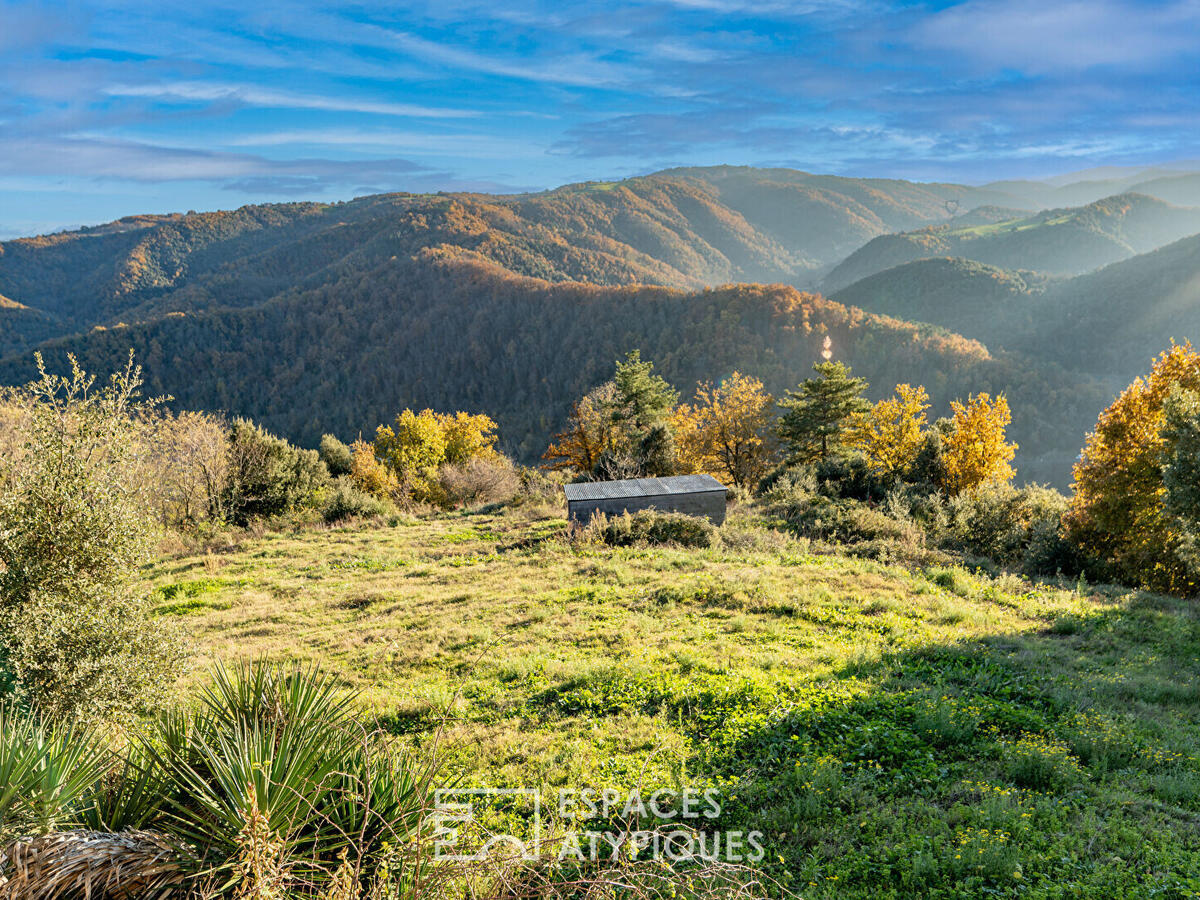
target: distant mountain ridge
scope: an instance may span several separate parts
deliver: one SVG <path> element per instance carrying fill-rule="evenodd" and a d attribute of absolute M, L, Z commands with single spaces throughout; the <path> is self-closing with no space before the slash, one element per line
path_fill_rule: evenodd
<path fill-rule="evenodd" d="M 830 295 L 833 300 L 874 313 L 937 325 L 984 342 L 992 349 L 1003 347 L 1033 359 L 1053 361 L 1082 375 L 1099 378 L 1110 390 L 1118 389 L 1149 368 L 1149 361 L 1173 341 L 1200 343 L 1200 233 L 1163 247 L 1069 279 L 1052 279 L 1038 273 L 1016 272 L 959 258 L 932 258 L 906 263 L 869 276 Z"/>
<path fill-rule="evenodd" d="M 1200 206 L 1200 160 L 1174 168 L 1163 166 L 1146 168 L 1130 167 L 1086 170 L 1043 180 L 1011 180 L 991 182 L 980 186 L 1020 201 L 1014 205 L 1025 205 L 1043 209 L 1085 205 L 1100 199 L 1122 193 L 1142 193 L 1175 205 Z"/>
<path fill-rule="evenodd" d="M 874 238 L 840 263 L 825 279 L 822 286 L 829 291 L 838 290 L 864 278 L 902 264 L 929 257 L 959 257 L 1005 268 L 1034 270 L 1061 275 L 1076 275 L 1159 247 L 1200 231 L 1200 208 L 1175 206 L 1141 194 L 1122 194 L 1076 208 L 1047 210 L 1028 217 L 974 224 L 952 223 Z"/>
<path fill-rule="evenodd" d="M 340 204 L 272 204 L 216 213 L 131 217 L 97 228 L 0 243 L 0 293 L 61 320 L 65 332 L 211 307 L 252 305 L 294 287 L 316 284 L 369 261 L 445 244 L 475 251 L 516 273 L 551 280 L 619 284 L 642 283 L 694 288 L 737 281 L 773 281 L 803 285 L 874 235 L 948 219 L 947 202 L 970 206 L 998 198 L 993 193 L 959 185 L 922 185 L 899 181 L 842 179 L 795 172 L 721 167 L 677 170 L 615 183 L 586 183 L 526 196 L 380 194 Z"/>

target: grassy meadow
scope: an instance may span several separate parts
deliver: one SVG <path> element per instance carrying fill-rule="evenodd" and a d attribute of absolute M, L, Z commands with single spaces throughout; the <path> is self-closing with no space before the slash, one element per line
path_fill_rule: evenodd
<path fill-rule="evenodd" d="M 1155 595 L 1079 584 L 1036 585 L 1008 575 L 995 579 L 954 568 L 910 569 L 847 556 L 823 555 L 766 521 L 753 505 L 733 508 L 718 548 L 612 547 L 568 541 L 560 508 L 535 506 L 401 517 L 389 523 L 246 534 L 199 549 L 167 548 L 148 573 L 157 590 L 158 613 L 181 622 L 205 660 L 259 658 L 316 664 L 363 692 L 364 716 L 377 717 L 398 740 L 428 752 L 436 742 L 446 777 L 474 786 L 642 789 L 688 785 L 720 790 L 720 828 L 761 829 L 768 852 L 762 866 L 785 888 L 803 897 L 1193 897 L 1200 892 L 1200 621 L 1192 604 Z"/>

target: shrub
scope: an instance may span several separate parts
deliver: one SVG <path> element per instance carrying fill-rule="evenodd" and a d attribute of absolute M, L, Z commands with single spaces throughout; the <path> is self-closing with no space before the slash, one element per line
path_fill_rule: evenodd
<path fill-rule="evenodd" d="M 797 465 L 784 465 L 776 468 L 762 479 L 758 484 L 756 490 L 759 495 L 766 497 L 769 503 L 778 503 L 807 497 L 817 492 L 817 483 L 811 467 L 803 464 Z"/>
<path fill-rule="evenodd" d="M 816 493 L 835 499 L 843 498 L 864 501 L 876 501 L 884 499 L 888 492 L 886 480 L 872 473 L 865 457 L 858 454 L 832 455 L 814 463 L 786 465 L 773 471 L 758 483 L 758 493 L 772 494 L 777 502 L 785 492 L 795 497 Z"/>
<path fill-rule="evenodd" d="M 350 447 L 331 434 L 324 434 L 320 441 L 318 452 L 330 475 L 334 477 L 351 474 L 353 462 L 353 452 Z"/>
<path fill-rule="evenodd" d="M 0 641 L 19 693 L 51 717 L 91 720 L 124 718 L 158 704 L 176 677 L 185 654 L 179 634 L 163 620 L 151 618 L 148 600 L 136 587 L 137 568 L 148 559 L 152 530 L 136 454 L 137 417 L 146 411 L 136 398 L 141 374 L 131 363 L 100 390 L 72 359 L 72 375 L 63 377 L 47 374 L 38 357 L 41 379 L 27 387 L 21 395 L 28 414 L 22 452 L 4 461 L 0 511 Z"/>
<path fill-rule="evenodd" d="M 518 474 L 522 499 L 537 503 L 559 503 L 562 499 L 562 483 L 561 476 L 556 474 L 549 474 L 542 469 L 529 467 L 522 467 Z"/>
<path fill-rule="evenodd" d="M 322 517 L 327 524 L 354 518 L 372 518 L 387 515 L 395 511 L 394 507 L 386 501 L 361 491 L 348 476 L 342 476 L 335 479 L 322 509 Z"/>
<path fill-rule="evenodd" d="M 892 518 L 882 511 L 853 500 L 837 500 L 819 495 L 791 504 L 779 507 L 775 511 L 781 515 L 793 530 L 805 537 L 835 543 L 853 544 L 862 542 L 882 540 L 898 541 L 915 547 L 923 544 L 924 536 L 920 529 L 910 522 Z"/>
<path fill-rule="evenodd" d="M 141 466 L 145 489 L 163 525 L 173 528 L 193 528 L 208 523 L 221 523 L 226 515 L 223 502 L 223 490 L 227 480 L 230 455 L 228 423 L 218 417 L 207 413 L 186 411 L 175 414 L 144 416 L 140 430 L 144 447 Z"/>
<path fill-rule="evenodd" d="M 455 505 L 472 505 L 504 502 L 512 499 L 520 490 L 521 484 L 517 471 L 510 460 L 497 454 L 493 456 L 472 457 L 462 463 L 443 465 L 439 474 L 440 484 L 449 503 Z"/>
<path fill-rule="evenodd" d="M 1073 567 L 1070 546 L 1062 536 L 1062 519 L 1069 506 L 1067 498 L 1051 488 L 1032 486 L 1017 489 L 1008 485 L 991 484 L 949 499 L 946 508 L 946 520 L 941 542 L 944 548 L 991 559 L 1001 565 L 1016 567 L 1030 574 L 1051 574 Z"/>
<path fill-rule="evenodd" d="M 829 456 L 814 465 L 813 472 L 818 492 L 832 498 L 843 498 L 864 501 L 875 501 L 883 499 L 887 494 L 886 482 L 872 472 L 866 458 L 858 454 Z"/>
<path fill-rule="evenodd" d="M 948 477 L 945 455 L 945 432 L 951 428 L 949 420 L 941 420 L 926 432 L 910 466 L 903 476 L 905 482 L 922 488 L 928 493 L 940 490 L 947 482 Z"/>
<path fill-rule="evenodd" d="M 370 495 L 382 498 L 397 498 L 400 494 L 399 482 L 393 471 L 379 460 L 372 444 L 360 440 L 355 442 L 352 448 L 352 459 L 350 477 L 358 489 Z"/>
<path fill-rule="evenodd" d="M 641 543 L 660 545 L 673 544 L 681 546 L 705 548 L 713 546 L 718 542 L 718 529 L 709 520 L 679 513 L 642 510 L 632 514 L 628 513 L 616 517 L 595 516 L 585 528 L 587 534 L 611 546 L 628 546 Z"/>
<path fill-rule="evenodd" d="M 298 448 L 249 421 L 238 419 L 232 425 L 229 476 L 226 488 L 227 504 L 232 519 L 236 524 L 245 525 L 251 518 L 265 518 L 283 514 L 313 502 L 317 493 L 328 481 L 328 473 L 317 452 Z"/>

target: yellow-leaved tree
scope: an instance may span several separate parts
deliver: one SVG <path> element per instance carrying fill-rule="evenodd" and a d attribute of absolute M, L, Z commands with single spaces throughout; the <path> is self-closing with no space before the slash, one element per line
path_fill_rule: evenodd
<path fill-rule="evenodd" d="M 1176 525 L 1164 509 L 1163 469 L 1171 448 L 1163 430 L 1166 420 L 1164 405 L 1173 390 L 1200 390 L 1200 356 L 1189 343 L 1174 345 L 1158 357 L 1147 377 L 1137 379 L 1102 413 L 1074 469 L 1075 489 L 1067 524 L 1069 536 L 1090 555 L 1115 569 L 1114 575 L 1160 590 L 1177 592 L 1188 588 L 1191 578 L 1175 551 L 1179 536 Z"/>
<path fill-rule="evenodd" d="M 673 414 L 670 422 L 675 435 L 679 465 L 682 471 L 708 473 L 727 483 L 742 487 L 752 486 L 765 475 L 775 456 L 776 442 L 771 428 L 774 400 L 760 381 L 735 371 L 716 388 L 706 382 L 698 385 L 695 404 L 680 405 Z"/>
<path fill-rule="evenodd" d="M 893 397 L 879 401 L 856 421 L 852 445 L 862 453 L 875 473 L 888 477 L 898 477 L 910 467 L 923 443 L 929 405 L 929 398 L 924 387 L 898 384 Z"/>
<path fill-rule="evenodd" d="M 445 461 L 458 466 L 476 457 L 490 457 L 496 455 L 495 446 L 497 439 L 497 423 L 485 414 L 472 414 L 459 411 L 453 414 L 434 414 L 442 430 L 445 442 Z"/>
<path fill-rule="evenodd" d="M 986 483 L 1006 483 L 1016 474 L 1010 464 L 1018 445 L 1006 442 L 1006 427 L 1011 421 L 1011 412 L 1004 394 L 998 395 L 994 400 L 986 392 L 969 398 L 965 404 L 959 401 L 952 402 L 952 428 L 944 442 L 945 487 L 952 496 L 972 489 Z"/>
<path fill-rule="evenodd" d="M 374 446 L 369 442 L 358 440 L 351 445 L 352 458 L 349 476 L 358 489 L 372 495 L 392 499 L 398 499 L 400 492 L 400 484 L 394 472 L 380 461 L 376 454 Z"/>
<path fill-rule="evenodd" d="M 446 441 L 444 432 L 436 415 L 430 410 L 425 410 L 418 414 L 406 408 L 395 419 L 391 425 L 378 426 L 374 443 L 375 454 L 386 464 L 406 486 L 417 489 L 436 478 L 438 467 L 446 460 Z"/>
<path fill-rule="evenodd" d="M 445 414 L 426 409 L 418 413 L 406 408 L 388 425 L 379 425 L 372 447 L 375 457 L 393 473 L 401 495 L 410 494 L 421 500 L 445 502 L 438 481 L 440 468 L 445 464 L 461 465 L 474 458 L 495 456 L 496 423 L 487 415 L 474 415 L 463 412 Z M 361 484 L 369 478 L 378 481 L 377 473 L 373 473 L 367 460 L 362 459 L 360 472 L 372 474 L 355 479 Z"/>

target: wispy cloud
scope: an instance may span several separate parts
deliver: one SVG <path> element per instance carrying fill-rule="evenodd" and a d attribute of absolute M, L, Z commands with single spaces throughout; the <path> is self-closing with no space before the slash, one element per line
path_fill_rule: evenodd
<path fill-rule="evenodd" d="M 522 0 L 434 0 L 234 4 L 228 1 L 73 0 L 70 5 L 0 0 L 0 222 L 45 221 L 53 208 L 69 223 L 167 205 L 175 208 L 271 196 L 346 196 L 363 189 L 429 189 L 492 185 L 546 186 L 690 163 L 786 164 L 823 171 L 981 180 L 1096 165 L 1154 162 L 1200 156 L 1200 0 L 977 0 L 921 2 L 906 0 Z"/>
<path fill-rule="evenodd" d="M 107 140 L 90 136 L 50 140 L 0 140 L 0 176 L 34 175 L 65 176 L 80 175 L 88 177 L 152 182 L 169 181 L 207 181 L 228 182 L 233 179 L 279 175 L 325 183 L 352 183 L 368 177 L 396 180 L 417 173 L 429 172 L 428 168 L 410 160 L 393 158 L 352 161 L 320 158 L 276 160 L 250 154 L 198 150 L 129 141 Z"/>
<path fill-rule="evenodd" d="M 638 72 L 627 67 L 611 63 L 586 52 L 577 52 L 559 55 L 550 60 L 516 61 L 492 54 L 450 45 L 401 32 L 390 32 L 390 39 L 399 50 L 425 60 L 452 68 L 529 81 L 585 87 L 628 83 Z"/>
<path fill-rule="evenodd" d="M 303 146 L 353 148 L 372 150 L 383 148 L 437 154 L 449 157 L 494 159 L 508 154 L 533 155 L 545 152 L 536 142 L 525 139 L 474 133 L 443 133 L 416 131 L 376 131 L 364 129 L 331 128 L 267 132 L 241 136 L 230 141 L 230 146 L 247 147 L 288 147 Z"/>
<path fill-rule="evenodd" d="M 913 29 L 908 37 L 913 46 L 924 50 L 952 52 L 972 68 L 1001 68 L 1035 74 L 1103 68 L 1112 69 L 1149 66 L 1159 68 L 1181 54 L 1195 55 L 1200 27 L 1200 4 L 1193 0 L 1169 0 L 1163 3 L 1133 3 L 1120 0 L 1067 0 L 1058 3 L 1041 0 L 970 0 L 932 14 Z"/>
<path fill-rule="evenodd" d="M 366 100 L 361 98 L 310 95 L 246 85 L 193 81 L 184 81 L 159 84 L 115 84 L 105 88 L 104 93 L 117 97 L 143 97 L 178 102 L 231 102 L 248 106 L 268 108 L 320 110 L 338 112 L 354 112 L 390 116 L 429 118 L 466 118 L 476 116 L 477 112 L 471 110 Z"/>

